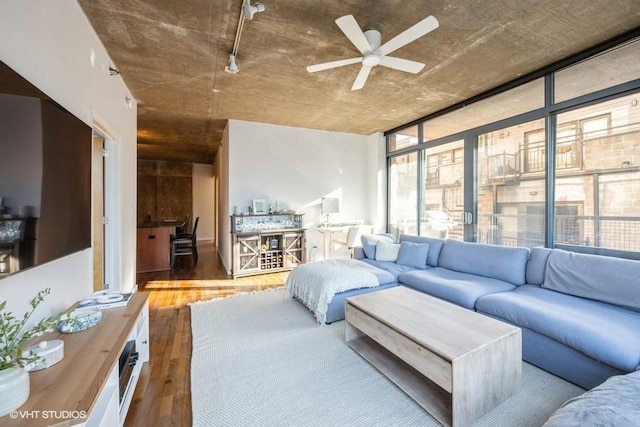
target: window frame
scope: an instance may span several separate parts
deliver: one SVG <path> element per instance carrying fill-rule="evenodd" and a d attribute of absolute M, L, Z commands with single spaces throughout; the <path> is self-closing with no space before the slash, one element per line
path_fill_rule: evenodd
<path fill-rule="evenodd" d="M 553 207 L 561 205 L 555 199 L 555 194 L 557 150 L 563 143 L 558 141 L 558 132 L 561 126 L 567 128 L 574 126 L 576 138 L 572 143 L 575 148 L 576 164 L 572 163 L 571 168 L 582 167 L 582 147 L 578 147 L 583 139 L 585 123 L 591 120 L 601 120 L 607 116 L 607 132 L 612 133 L 616 131 L 611 128 L 611 114 L 602 114 L 557 126 L 556 119 L 559 114 L 622 97 L 631 94 L 640 93 L 640 79 L 634 80 L 556 103 L 553 102 L 554 72 L 615 47 L 618 43 L 601 45 L 574 57 L 513 81 L 443 110 L 385 132 L 387 152 L 387 172 L 389 172 L 390 158 L 414 152 L 418 153 L 416 192 L 418 194 L 416 218 L 420 216 L 422 186 L 428 182 L 428 176 L 420 177 L 422 171 L 427 174 L 426 166 L 433 155 L 425 156 L 425 149 L 461 139 L 465 139 L 464 159 L 465 179 L 471 181 L 464 190 L 464 210 L 470 212 L 475 220 L 477 210 L 474 199 L 478 180 L 476 162 L 479 136 L 487 132 L 537 119 L 545 119 L 544 158 L 545 168 L 536 172 L 545 174 L 546 189 L 545 214 L 546 233 L 545 246 L 550 248 L 557 247 L 579 252 L 596 253 L 635 259 L 640 259 L 640 252 L 619 251 L 594 247 L 568 245 L 555 242 L 556 219 Z M 545 107 L 462 131 L 429 141 L 422 140 L 424 122 L 459 109 L 464 105 L 486 99 L 536 79 L 544 76 Z M 393 151 L 389 150 L 389 136 L 412 126 L 417 126 L 418 144 Z M 389 193 L 389 179 L 387 179 L 387 217 L 390 218 Z M 476 236 L 465 229 L 465 240 L 472 240 Z M 522 168 L 525 160 L 520 159 Z M 443 160 L 438 157 L 438 165 Z M 387 232 L 390 224 L 387 219 Z M 638 38 L 639 31 L 634 37 Z M 599 134 L 593 138 L 603 136 Z M 634 41 L 640 43 L 640 39 Z"/>

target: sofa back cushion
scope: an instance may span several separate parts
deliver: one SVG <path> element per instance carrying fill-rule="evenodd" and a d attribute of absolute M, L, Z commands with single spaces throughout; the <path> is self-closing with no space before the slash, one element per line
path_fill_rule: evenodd
<path fill-rule="evenodd" d="M 525 283 L 525 274 L 527 261 L 529 257 L 529 249 L 522 247 L 512 247 L 466 242 L 450 239 L 445 241 L 439 260 L 439 266 L 452 270 L 502 280 L 515 285 L 521 285 Z"/>
<path fill-rule="evenodd" d="M 429 251 L 429 244 L 425 243 L 417 243 L 405 241 L 400 242 L 400 248 L 396 263 L 402 265 L 404 265 L 420 269 L 425 269 L 427 266 L 427 258 Z"/>
<path fill-rule="evenodd" d="M 539 247 L 535 247 L 531 249 L 526 269 L 526 283 L 539 286 L 543 284 L 545 276 L 545 271 L 548 257 L 552 250 L 548 248 Z"/>
<path fill-rule="evenodd" d="M 387 233 L 381 234 L 370 234 L 362 235 L 361 238 L 362 248 L 367 258 L 372 259 L 376 259 L 376 245 L 378 241 L 384 241 L 390 243 L 395 243 L 395 235 Z"/>
<path fill-rule="evenodd" d="M 567 294 L 640 310 L 640 261 L 636 261 L 599 255 L 581 254 L 557 249 L 553 249 L 549 255 L 544 280 L 542 287 Z"/>
<path fill-rule="evenodd" d="M 411 242 L 420 244 L 425 243 L 429 245 L 428 253 L 426 262 L 428 266 L 437 267 L 440 254 L 444 244 L 445 240 L 429 237 L 405 234 L 401 234 L 399 240 L 401 242 Z"/>

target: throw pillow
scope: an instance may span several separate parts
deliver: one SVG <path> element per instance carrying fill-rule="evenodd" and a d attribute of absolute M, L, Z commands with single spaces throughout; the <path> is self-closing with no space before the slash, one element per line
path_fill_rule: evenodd
<path fill-rule="evenodd" d="M 426 269 L 426 262 L 429 250 L 429 244 L 424 243 L 422 244 L 404 241 L 401 242 L 396 264 L 404 265 L 420 269 Z"/>
<path fill-rule="evenodd" d="M 377 242 L 376 247 L 375 259 L 378 261 L 386 261 L 395 262 L 398 256 L 400 248 L 400 244 L 391 243 L 381 240 Z"/>
<path fill-rule="evenodd" d="M 372 259 L 376 259 L 376 245 L 378 241 L 384 241 L 390 243 L 394 243 L 393 238 L 383 235 L 375 235 L 370 234 L 366 235 L 362 235 L 361 238 L 362 247 L 364 251 L 367 258 Z"/>

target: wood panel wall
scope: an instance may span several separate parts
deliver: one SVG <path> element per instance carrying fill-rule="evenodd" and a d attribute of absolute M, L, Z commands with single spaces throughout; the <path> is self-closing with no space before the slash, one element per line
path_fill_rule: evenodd
<path fill-rule="evenodd" d="M 150 221 L 159 221 L 177 219 L 183 219 L 187 214 L 193 221 L 192 214 L 193 199 L 192 190 L 192 163 L 138 160 L 137 189 L 137 222 L 141 224 Z"/>

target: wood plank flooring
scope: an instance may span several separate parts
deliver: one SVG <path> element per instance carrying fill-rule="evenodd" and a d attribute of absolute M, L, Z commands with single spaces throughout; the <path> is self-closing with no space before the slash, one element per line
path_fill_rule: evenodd
<path fill-rule="evenodd" d="M 150 362 L 144 367 L 125 422 L 125 427 L 156 426 L 176 427 L 192 425 L 190 379 L 190 367 L 192 340 L 190 326 L 190 310 L 188 304 L 195 301 L 226 297 L 234 294 L 284 286 L 288 272 L 268 274 L 235 279 L 227 277 L 213 244 L 198 242 L 199 260 L 195 268 L 191 266 L 191 261 L 185 257 L 181 257 L 179 266 L 170 271 L 140 274 L 137 279 L 139 289 L 150 292 L 149 304 L 150 312 Z"/>

